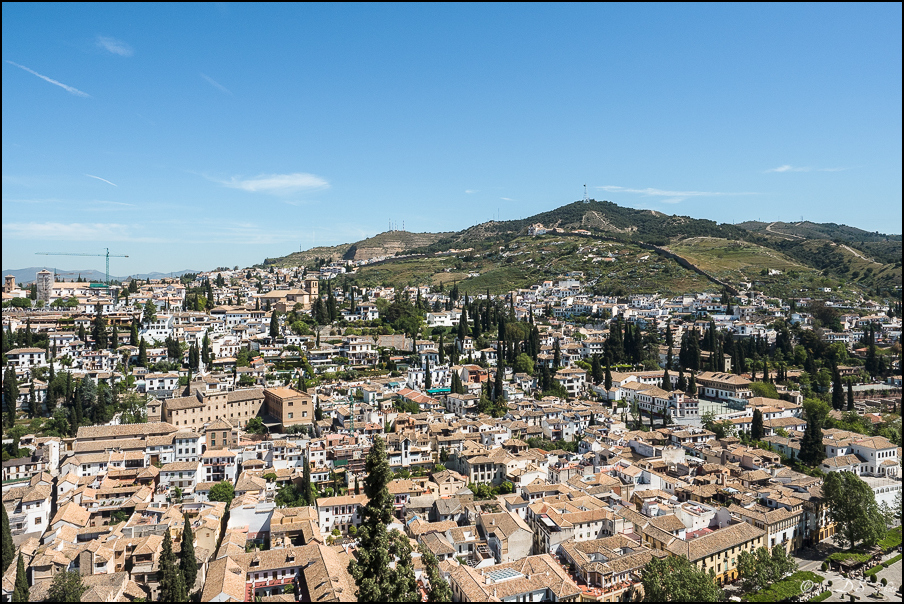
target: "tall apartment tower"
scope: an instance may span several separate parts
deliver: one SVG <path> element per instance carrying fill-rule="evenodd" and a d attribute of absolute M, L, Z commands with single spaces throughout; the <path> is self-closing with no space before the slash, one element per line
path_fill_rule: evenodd
<path fill-rule="evenodd" d="M 49 303 L 52 291 L 53 283 L 53 273 L 45 269 L 37 273 L 36 277 L 37 295 L 37 299 L 45 302 L 45 304 Z"/>

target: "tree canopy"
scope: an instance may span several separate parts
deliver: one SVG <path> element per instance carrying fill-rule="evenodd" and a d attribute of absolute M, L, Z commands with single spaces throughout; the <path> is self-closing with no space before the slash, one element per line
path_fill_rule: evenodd
<path fill-rule="evenodd" d="M 685 558 L 678 556 L 671 556 L 666 558 L 654 558 L 642 569 L 641 576 L 645 602 L 715 602 L 721 600 L 721 590 L 716 583 L 714 571 L 703 572 Z"/>
<path fill-rule="evenodd" d="M 358 559 L 350 562 L 348 569 L 356 581 L 358 601 L 419 601 L 411 558 L 411 549 L 407 537 L 395 530 L 387 532 L 387 525 L 392 521 L 393 499 L 386 487 L 393 476 L 387 459 L 384 441 L 378 435 L 366 459 L 366 475 L 364 489 L 369 501 L 362 510 L 363 520 L 357 534 L 359 540 Z"/>
<path fill-rule="evenodd" d="M 853 547 L 859 545 L 866 548 L 874 546 L 884 535 L 886 530 L 885 520 L 879 509 L 872 488 L 855 474 L 848 471 L 828 473 L 823 484 L 823 498 L 830 517 L 839 526 L 834 539 L 844 547 Z"/>

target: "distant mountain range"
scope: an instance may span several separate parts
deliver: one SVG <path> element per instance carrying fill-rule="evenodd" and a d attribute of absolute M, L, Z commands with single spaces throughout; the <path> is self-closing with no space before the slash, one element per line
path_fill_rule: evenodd
<path fill-rule="evenodd" d="M 105 278 L 105 273 L 93 269 L 75 270 L 66 270 L 47 266 L 47 270 L 55 270 L 58 279 L 69 281 L 76 280 L 80 275 L 85 281 L 102 282 Z M 38 272 L 45 269 L 45 267 L 29 267 L 20 269 L 2 269 L 3 276 L 12 275 L 16 278 L 17 284 L 24 284 L 34 282 Z M 138 274 L 127 277 L 111 276 L 112 280 L 122 281 L 131 277 L 143 279 L 155 279 L 167 277 L 178 277 L 184 274 L 201 272 L 196 270 L 182 270 L 170 273 L 155 272 Z"/>

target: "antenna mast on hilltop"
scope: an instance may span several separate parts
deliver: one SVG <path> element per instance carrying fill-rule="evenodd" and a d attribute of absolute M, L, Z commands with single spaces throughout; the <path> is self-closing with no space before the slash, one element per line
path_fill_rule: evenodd
<path fill-rule="evenodd" d="M 589 199 L 587 191 L 587 186 L 588 185 L 584 184 L 584 197 L 583 199 L 584 203 L 589 203 L 590 200 Z"/>

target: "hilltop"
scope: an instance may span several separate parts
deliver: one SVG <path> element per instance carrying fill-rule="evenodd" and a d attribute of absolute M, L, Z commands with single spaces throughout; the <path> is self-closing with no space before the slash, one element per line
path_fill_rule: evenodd
<path fill-rule="evenodd" d="M 390 231 L 359 242 L 309 250 L 264 261 L 277 266 L 313 265 L 316 261 L 386 259 L 360 268 L 351 279 L 361 283 L 411 284 L 459 282 L 476 289 L 489 287 L 493 291 L 527 286 L 542 278 L 550 278 L 567 271 L 580 271 L 602 291 L 613 288 L 641 291 L 681 292 L 723 287 L 742 288 L 748 284 L 781 295 L 831 288 L 848 296 L 887 294 L 901 285 L 901 235 L 884 235 L 833 223 L 746 222 L 739 224 L 720 224 L 715 221 L 622 207 L 609 201 L 575 202 L 519 220 L 489 221 L 452 233 L 414 233 Z M 558 231 L 537 237 L 528 236 L 529 226 L 536 224 Z M 624 267 L 627 259 L 643 266 Z"/>
<path fill-rule="evenodd" d="M 283 257 L 265 259 L 264 265 L 272 265 L 281 267 L 306 265 L 314 263 L 319 259 L 327 262 L 341 260 L 365 260 L 396 255 L 412 249 L 430 245 L 443 238 L 448 237 L 452 233 L 415 233 L 396 230 L 381 233 L 370 238 L 355 243 L 345 244 L 329 247 L 322 246 L 303 251 L 293 253 Z"/>

